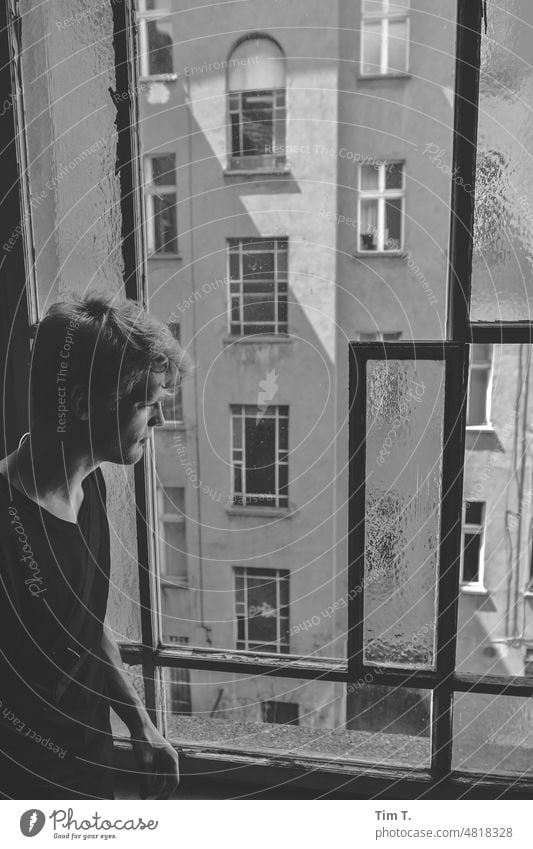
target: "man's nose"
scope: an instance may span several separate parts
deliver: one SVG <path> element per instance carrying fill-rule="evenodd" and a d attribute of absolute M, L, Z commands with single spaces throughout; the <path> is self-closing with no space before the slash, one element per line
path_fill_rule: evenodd
<path fill-rule="evenodd" d="M 156 407 L 156 411 L 150 421 L 149 426 L 153 427 L 157 427 L 162 426 L 165 422 L 165 418 L 163 413 L 162 406 L 161 402 L 159 402 Z"/>

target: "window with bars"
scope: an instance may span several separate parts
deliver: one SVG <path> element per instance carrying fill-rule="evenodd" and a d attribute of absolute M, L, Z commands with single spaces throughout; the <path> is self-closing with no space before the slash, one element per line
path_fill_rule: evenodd
<path fill-rule="evenodd" d="M 360 251 L 375 251 L 379 252 L 398 251 L 403 250 L 404 208 L 404 164 L 400 162 L 383 162 L 359 167 L 358 227 Z"/>
<path fill-rule="evenodd" d="M 289 653 L 289 574 L 287 570 L 234 567 L 236 624 L 237 628 L 236 649 L 265 652 Z"/>
<path fill-rule="evenodd" d="M 489 344 L 477 344 L 472 345 L 469 377 L 467 411 L 467 427 L 490 427 L 493 350 L 493 346 Z"/>
<path fill-rule="evenodd" d="M 233 405 L 231 409 L 232 427 L 233 504 L 241 506 L 288 508 L 288 442 L 289 410 L 288 406 L 269 406 Z"/>
<path fill-rule="evenodd" d="M 228 240 L 229 283 L 230 293 L 230 330 L 233 335 L 271 334 L 287 333 L 288 325 L 288 238 L 242 238 Z"/>
<path fill-rule="evenodd" d="M 409 72 L 409 0 L 362 0 L 361 43 L 361 76 L 372 76 L 401 75 Z"/>
<path fill-rule="evenodd" d="M 173 59 L 173 34 L 172 7 L 169 0 L 140 0 L 140 8 L 138 14 L 140 67 L 142 77 L 167 77 L 174 74 Z"/>
<path fill-rule="evenodd" d="M 467 501 L 464 506 L 463 519 L 463 543 L 461 555 L 461 574 L 460 578 L 462 586 L 484 588 L 484 544 L 485 522 L 485 502 L 479 501 Z"/>
<path fill-rule="evenodd" d="M 153 256 L 178 255 L 176 174 L 175 153 L 162 153 L 145 156 L 145 189 L 147 233 L 147 245 L 149 254 Z"/>
<path fill-rule="evenodd" d="M 278 170 L 285 166 L 286 111 L 285 62 L 281 48 L 272 39 L 264 37 L 251 37 L 241 40 L 231 53 L 228 62 L 228 100 L 230 139 L 229 169 L 244 171 Z"/>

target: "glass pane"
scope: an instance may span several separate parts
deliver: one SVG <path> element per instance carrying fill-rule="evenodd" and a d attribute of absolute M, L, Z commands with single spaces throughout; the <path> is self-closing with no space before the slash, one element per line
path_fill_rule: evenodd
<path fill-rule="evenodd" d="M 154 215 L 154 219 L 155 251 L 162 253 L 177 253 L 176 197 L 173 194 L 153 195 Z"/>
<path fill-rule="evenodd" d="M 467 422 L 467 426 L 484 425 L 487 423 L 486 413 L 488 396 L 487 397 L 490 372 L 488 369 L 472 368 L 469 377 L 468 391 Z"/>
<path fill-rule="evenodd" d="M 533 132 L 529 115 L 533 106 L 533 71 L 531 60 L 533 45 L 533 6 L 529 0 L 516 0 L 511 7 L 499 3 L 488 17 L 488 33 L 482 35 L 482 63 L 481 67 L 474 242 L 471 315 L 472 321 L 501 321 L 532 320 L 533 292 L 533 260 L 531 249 L 533 214 L 533 163 L 530 154 L 533 142 Z"/>
<path fill-rule="evenodd" d="M 402 21 L 389 21 L 389 28 L 388 53 L 388 71 L 394 73 L 405 73 L 407 70 L 407 53 L 408 43 L 407 36 L 408 28 L 406 20 Z"/>
<path fill-rule="evenodd" d="M 526 698 L 466 693 L 455 694 L 453 716 L 453 730 L 452 769 L 487 774 L 506 774 L 527 777 L 533 776 L 533 700 Z"/>
<path fill-rule="evenodd" d="M 185 527 L 184 522 L 165 522 L 162 531 L 162 536 L 160 539 L 160 547 L 164 549 L 162 553 L 164 564 L 164 573 L 165 577 L 188 578 L 186 552 Z"/>
<path fill-rule="evenodd" d="M 166 686 L 165 710 L 169 738 L 176 743 L 202 743 L 221 750 L 250 750 L 315 758 L 334 757 L 336 761 L 424 767 L 428 765 L 430 754 L 429 721 L 432 697 L 428 691 L 403 690 L 371 685 L 363 679 L 351 684 L 317 682 L 269 677 L 203 672 L 190 669 L 187 674 L 188 696 L 183 700 L 187 707 L 184 711 L 173 706 L 170 685 Z"/>
<path fill-rule="evenodd" d="M 387 199 L 385 202 L 385 222 L 384 245 L 384 250 L 399 250 L 402 246 L 402 217 L 403 201 L 400 199 Z"/>
<path fill-rule="evenodd" d="M 154 185 L 163 186 L 176 184 L 175 162 L 175 154 L 161 155 L 151 157 L 152 171 L 152 180 Z"/>
<path fill-rule="evenodd" d="M 361 238 L 360 251 L 370 250 L 377 250 L 378 243 L 377 240 L 378 236 L 377 232 L 378 216 L 378 200 L 372 200 L 362 199 L 360 204 L 361 212 L 361 220 L 360 224 Z"/>
<path fill-rule="evenodd" d="M 171 21 L 154 20 L 146 22 L 149 55 L 148 62 L 149 75 L 165 74 L 169 74 L 173 72 L 173 29 Z"/>
<path fill-rule="evenodd" d="M 374 165 L 365 165 L 361 166 L 361 190 L 378 190 L 379 186 L 379 175 L 380 167 L 379 163 Z"/>
<path fill-rule="evenodd" d="M 435 633 L 439 553 L 441 474 L 441 456 L 443 433 L 444 364 L 440 362 L 387 360 L 369 362 L 367 366 L 367 409 L 364 608 L 364 662 L 416 668 L 435 668 Z"/>
<path fill-rule="evenodd" d="M 364 22 L 362 25 L 362 73 L 365 75 L 381 74 L 382 27 L 381 23 L 374 23 Z"/>
<path fill-rule="evenodd" d="M 481 534 L 473 534 L 465 533 L 464 538 L 463 563 L 463 569 L 462 580 L 466 583 L 477 583 L 479 579 L 481 546 Z"/>
<path fill-rule="evenodd" d="M 385 168 L 385 186 L 386 190 L 403 189 L 403 175 L 404 167 L 403 163 L 393 163 L 386 163 Z"/>
<path fill-rule="evenodd" d="M 477 587 L 464 587 L 459 594 L 457 661 L 458 671 L 481 675 L 520 676 L 525 674 L 527 649 L 533 644 L 533 599 L 528 588 L 533 576 L 531 530 L 533 522 L 533 492 L 530 448 L 533 399 L 532 351 L 530 345 L 494 345 L 492 390 L 487 401 L 490 418 L 490 428 L 467 430 L 464 470 L 464 500 L 467 504 L 465 519 L 467 533 L 473 534 L 475 526 L 483 531 L 483 545 L 470 541 L 465 558 L 464 579 L 477 582 Z M 488 354 L 479 349 L 479 359 Z"/>

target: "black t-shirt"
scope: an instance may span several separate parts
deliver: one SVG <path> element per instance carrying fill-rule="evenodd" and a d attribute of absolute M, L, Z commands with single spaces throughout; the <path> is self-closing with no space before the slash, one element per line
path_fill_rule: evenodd
<path fill-rule="evenodd" d="M 76 524 L 57 518 L 12 486 L 0 473 L 0 795 L 10 798 L 113 798 L 112 745 L 101 643 L 108 596 L 110 564 L 109 529 L 105 505 L 105 482 L 98 468 L 83 480 L 84 498 Z"/>

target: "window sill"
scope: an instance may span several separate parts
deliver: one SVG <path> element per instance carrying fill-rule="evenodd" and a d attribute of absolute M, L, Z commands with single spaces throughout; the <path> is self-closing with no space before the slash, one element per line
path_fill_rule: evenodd
<path fill-rule="evenodd" d="M 176 421 L 166 420 L 164 424 L 158 426 L 157 430 L 175 431 L 176 430 L 182 431 L 186 431 L 186 425 L 184 421 Z"/>
<path fill-rule="evenodd" d="M 282 168 L 248 169 L 224 169 L 223 173 L 224 177 L 236 177 L 241 176 L 246 177 L 255 176 L 259 177 L 266 176 L 270 176 L 289 175 L 292 171 L 286 166 Z"/>
<path fill-rule="evenodd" d="M 389 251 L 353 251 L 351 255 L 355 258 L 397 258 L 405 259 L 408 257 L 408 253 L 404 248 L 399 250 Z"/>
<path fill-rule="evenodd" d="M 489 424 L 485 425 L 466 425 L 466 432 L 479 433 L 495 433 L 495 429 L 493 425 Z"/>
<path fill-rule="evenodd" d="M 358 74 L 357 80 L 362 82 L 366 81 L 383 80 L 404 80 L 409 79 L 413 76 L 410 72 L 390 72 L 382 74 Z"/>
<path fill-rule="evenodd" d="M 155 260 L 159 261 L 164 260 L 176 260 L 181 261 L 183 258 L 181 254 L 177 253 L 150 253 L 146 256 L 148 260 Z"/>
<path fill-rule="evenodd" d="M 486 588 L 480 585 L 461 584 L 460 589 L 461 593 L 471 595 L 488 596 L 490 592 Z"/>
<path fill-rule="evenodd" d="M 253 506 L 231 505 L 224 508 L 226 512 L 229 516 L 240 517 L 285 518 L 291 518 L 296 511 L 291 508 L 265 507 Z"/>
<path fill-rule="evenodd" d="M 222 341 L 225 346 L 229 346 L 235 344 L 255 344 L 259 345 L 264 344 L 287 344 L 292 343 L 293 339 L 290 334 L 252 334 L 248 335 L 228 335 L 224 337 Z"/>
<path fill-rule="evenodd" d="M 158 82 L 175 82 L 179 79 L 179 75 L 176 73 L 168 73 L 166 74 L 142 75 L 138 78 L 140 83 Z"/>

